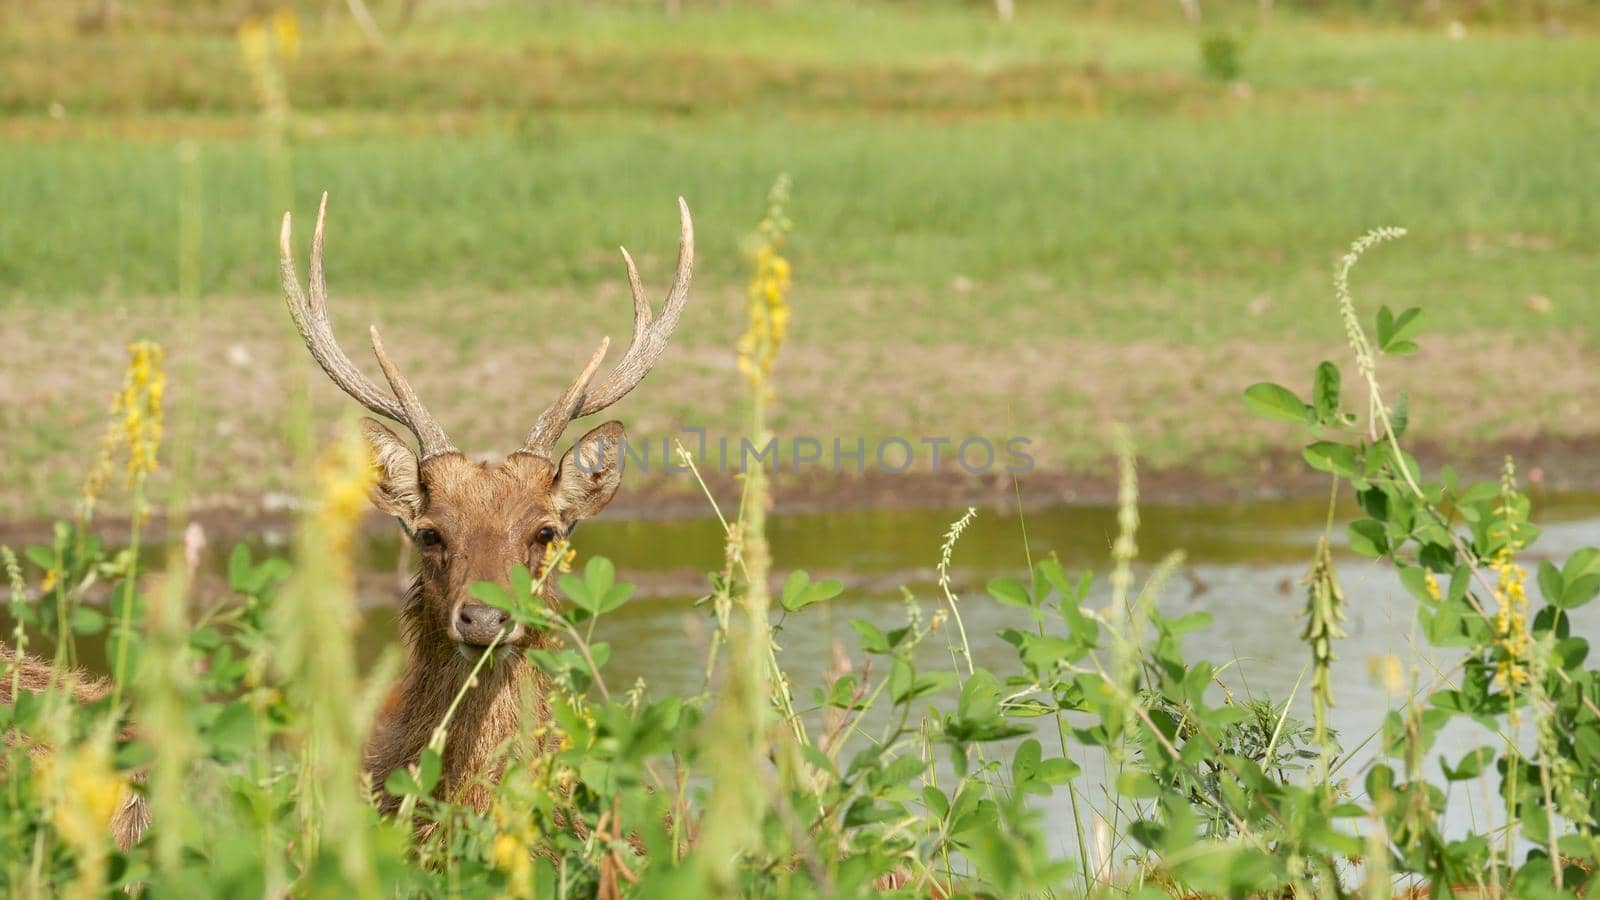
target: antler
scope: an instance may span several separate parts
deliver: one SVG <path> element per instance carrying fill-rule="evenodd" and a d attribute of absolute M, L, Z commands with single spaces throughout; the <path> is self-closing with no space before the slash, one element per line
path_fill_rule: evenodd
<path fill-rule="evenodd" d="M 568 422 L 600 411 L 614 404 L 640 383 L 659 359 L 678 323 L 687 298 L 693 270 L 694 238 L 690 212 L 684 199 L 680 196 L 680 243 L 676 273 L 659 318 L 654 315 L 634 263 L 626 248 L 622 249 L 635 307 L 634 335 L 626 354 L 605 380 L 590 394 L 587 389 L 609 346 L 609 338 L 605 339 L 577 378 L 558 399 L 541 413 L 527 436 L 523 450 L 548 458 Z"/>
<path fill-rule="evenodd" d="M 385 352 L 376 325 L 370 328 L 373 350 L 393 392 L 393 398 L 387 396 L 353 364 L 333 335 L 328 313 L 326 280 L 323 262 L 324 228 L 328 196 L 325 191 L 321 199 L 311 250 L 309 296 L 301 289 L 291 253 L 291 215 L 285 212 L 280 237 L 280 273 L 286 303 L 296 326 L 313 358 L 340 389 L 371 411 L 401 423 L 416 436 L 422 460 L 455 450 L 445 432 L 421 403 L 407 381 Z"/>

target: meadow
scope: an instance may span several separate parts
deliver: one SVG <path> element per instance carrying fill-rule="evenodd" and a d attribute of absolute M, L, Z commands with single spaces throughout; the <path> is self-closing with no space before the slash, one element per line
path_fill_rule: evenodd
<path fill-rule="evenodd" d="M 382 47 L 350 23 L 353 2 L 239 18 L 208 4 L 168 20 L 155 3 L 115 23 L 0 9 L 0 397 L 0 892 L 10 896 L 1420 898 L 1589 896 L 1600 855 L 1600 675 L 1588 653 L 1600 588 L 1594 413 L 1598 47 L 1591 3 L 1545 6 L 1273 3 L 1207 7 L 1197 24 L 1163 3 L 1028 5 L 1006 26 L 981 4 L 657 4 L 422 4 L 407 27 L 382 3 Z M 323 189 L 333 324 L 363 370 L 377 370 L 356 338 L 368 322 L 466 451 L 509 448 L 601 334 L 630 334 L 618 243 L 627 242 L 663 319 L 680 194 L 694 212 L 697 270 L 687 310 L 654 374 L 611 413 L 657 443 L 692 426 L 759 446 L 816 437 L 1030 436 L 1039 468 L 1013 478 L 851 477 L 811 484 L 756 465 L 732 478 L 684 451 L 676 478 L 631 470 L 603 520 L 567 538 L 611 500 L 616 446 L 557 458 L 533 438 L 495 479 L 445 452 L 385 363 L 419 450 L 353 423 L 354 405 L 312 365 L 278 295 L 278 216 L 293 213 L 288 251 L 303 273 Z M 1157 500 L 1288 495 L 1289 503 L 1149 506 Z"/>
<path fill-rule="evenodd" d="M 203 416 L 218 428 L 200 474 L 210 493 L 244 506 L 288 485 L 280 449 L 251 442 L 249 422 L 282 418 L 287 359 L 271 253 L 281 207 L 308 218 L 322 190 L 331 191 L 330 255 L 343 332 L 377 321 L 426 353 L 412 363 L 423 394 L 473 393 L 478 404 L 463 439 L 482 446 L 524 415 L 518 397 L 566 371 L 574 335 L 626 330 L 618 243 L 638 254 L 648 279 L 666 277 L 673 197 L 687 196 L 700 224 L 700 275 L 678 359 L 631 420 L 662 436 L 690 423 L 732 434 L 736 408 L 705 388 L 730 367 L 751 202 L 781 170 L 795 181 L 793 255 L 805 274 L 790 380 L 774 419 L 785 433 L 889 435 L 930 429 L 1001 437 L 1028 421 L 1045 470 L 1106 474 L 1109 418 L 1130 421 L 1148 463 L 1245 488 L 1272 435 L 1187 411 L 1226 406 L 1240 380 L 1288 377 L 1300 360 L 1338 346 L 1323 291 L 1333 248 L 1377 222 L 1405 223 L 1413 237 L 1373 266 L 1375 301 L 1424 304 L 1442 340 L 1405 365 L 1432 416 L 1416 425 L 1422 443 L 1493 463 L 1502 449 L 1565 443 L 1594 433 L 1595 264 L 1597 164 L 1586 145 L 1600 123 L 1595 37 L 1580 27 L 1554 37 L 1532 27 L 1471 27 L 1463 39 L 1412 23 L 1317 22 L 1288 13 L 1240 31 L 1243 80 L 1231 87 L 1208 76 L 1183 21 L 1040 11 L 1012 30 L 959 6 L 692 10 L 679 17 L 557 4 L 532 13 L 496 7 L 426 18 L 373 51 L 340 19 L 306 24 L 294 59 L 284 61 L 286 166 L 269 160 L 251 77 L 232 32 L 140 32 L 78 37 L 36 22 L 10 30 L 2 78 L 0 294 L 6 307 L 5 505 L 37 518 L 70 494 L 66 480 L 20 473 L 70 471 L 71 450 L 93 436 L 92 409 L 128 336 L 163 333 L 177 314 L 181 141 L 195 149 L 194 203 L 203 210 L 193 289 L 208 313 L 193 325 Z M 98 363 L 34 376 L 61 343 Z"/>

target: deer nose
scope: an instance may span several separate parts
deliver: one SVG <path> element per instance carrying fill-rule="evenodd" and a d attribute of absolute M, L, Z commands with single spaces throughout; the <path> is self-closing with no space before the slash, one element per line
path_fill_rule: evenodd
<path fill-rule="evenodd" d="M 486 647 L 506 629 L 509 617 L 505 611 L 483 604 L 463 605 L 457 616 L 456 629 L 463 643 L 471 646 Z M 513 635 L 507 635 L 508 640 Z"/>

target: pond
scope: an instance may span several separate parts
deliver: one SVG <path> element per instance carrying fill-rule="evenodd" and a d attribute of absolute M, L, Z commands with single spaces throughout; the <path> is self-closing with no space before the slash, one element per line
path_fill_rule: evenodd
<path fill-rule="evenodd" d="M 1224 676 L 1235 697 L 1293 698 L 1292 713 L 1309 721 L 1308 649 L 1301 640 L 1304 576 L 1325 512 L 1325 500 L 1147 507 L 1140 510 L 1140 576 L 1171 550 L 1185 551 L 1183 569 L 1165 585 L 1158 607 L 1169 616 L 1204 611 L 1214 616 L 1210 629 L 1185 637 L 1186 658 L 1232 664 Z M 800 705 L 808 710 L 838 640 L 847 651 L 857 646 L 849 621 L 858 617 L 887 628 L 905 623 L 907 590 L 928 616 L 943 603 L 935 569 L 944 532 L 965 509 L 880 510 L 774 516 L 769 522 L 775 569 L 780 576 L 796 568 L 847 583 L 843 595 L 781 620 L 778 641 Z M 580 528 L 574 537 L 581 559 L 602 554 L 616 562 L 620 578 L 640 584 L 633 601 L 607 619 L 596 636 L 613 646 L 605 677 L 615 691 L 642 683 L 650 694 L 700 692 L 711 625 L 707 608 L 694 605 L 723 559 L 721 528 L 716 519 L 600 520 Z M 981 509 L 954 551 L 951 574 L 975 662 L 1002 675 L 1017 670 L 1013 648 L 995 635 L 1004 628 L 1027 624 L 1022 611 L 992 602 L 983 587 L 993 576 L 1023 576 L 1028 559 L 1055 554 L 1070 573 L 1092 569 L 1097 575 L 1088 606 L 1106 604 L 1109 549 L 1116 533 L 1115 508 L 1075 506 L 1027 512 Z M 1338 567 L 1348 599 L 1345 639 L 1337 643 L 1331 723 L 1346 750 L 1358 750 L 1344 771 L 1357 790 L 1385 711 L 1401 704 L 1373 673 L 1374 662 L 1393 655 L 1424 689 L 1455 662 L 1451 652 L 1427 648 L 1416 630 L 1415 602 L 1386 568 L 1341 551 Z M 398 590 L 398 534 L 379 532 L 363 549 L 361 655 L 367 662 L 398 641 L 392 609 Z M 1534 495 L 1535 517 L 1545 532 L 1523 561 L 1531 567 L 1541 558 L 1561 559 L 1582 546 L 1600 545 L 1600 495 Z M 1082 784 L 1094 808 L 1109 809 L 1101 756 L 1077 746 L 1070 753 L 1087 772 Z M 1466 726 L 1453 725 L 1441 735 L 1433 755 L 1456 759 L 1486 739 Z M 1065 845 L 1075 840 L 1064 792 L 1047 803 L 1052 830 Z M 931 637 L 919 651 L 923 667 L 953 666 L 946 633 Z M 1572 631 L 1585 637 L 1600 630 L 1596 604 L 1575 612 Z M 1463 828 L 1481 799 L 1468 796 L 1451 803 L 1451 822 Z M 1040 736 L 1049 755 L 1057 750 L 1052 728 Z M 86 647 L 85 657 L 92 666 L 97 648 Z"/>
<path fill-rule="evenodd" d="M 1303 579 L 1326 512 L 1325 500 L 1142 508 L 1139 535 L 1141 577 L 1168 552 L 1183 550 L 1187 560 L 1159 597 L 1159 608 L 1167 615 L 1210 612 L 1212 627 L 1185 637 L 1186 658 L 1233 664 L 1223 676 L 1236 697 L 1292 698 L 1292 714 L 1311 721 L 1307 647 L 1302 641 Z M 943 602 L 934 570 L 943 533 L 964 509 L 938 511 L 886 511 L 775 517 L 771 529 L 776 572 L 803 567 L 815 577 L 838 577 L 852 586 L 841 597 L 784 619 L 778 639 L 799 700 L 808 706 L 837 639 L 848 649 L 857 645 L 849 619 L 860 617 L 887 628 L 905 622 L 904 584 L 929 615 Z M 1000 629 L 1028 624 L 1023 612 L 992 601 L 982 587 L 993 576 L 1026 574 L 1023 528 L 1034 560 L 1054 552 L 1070 573 L 1091 568 L 1097 575 L 1088 605 L 1097 609 L 1108 601 L 1109 548 L 1117 532 L 1114 507 L 1064 507 L 1026 513 L 980 510 L 954 552 L 952 572 L 975 662 L 1003 675 L 1017 670 L 1014 649 L 995 635 Z M 1386 710 L 1403 704 L 1374 673 L 1375 663 L 1392 654 L 1424 690 L 1450 669 L 1460 654 L 1428 647 L 1416 627 L 1416 602 L 1386 567 L 1342 551 L 1337 562 L 1347 599 L 1346 638 L 1335 647 L 1331 725 L 1353 757 L 1341 772 L 1359 792 Z M 609 683 L 628 687 L 640 679 L 653 691 L 696 692 L 702 685 L 707 612 L 694 606 L 690 591 L 631 602 L 603 631 L 613 647 Z M 671 572 L 670 585 L 720 565 L 720 527 L 712 521 L 597 523 L 575 536 L 582 553 L 604 553 L 645 583 Z M 1531 571 L 1539 559 L 1561 560 L 1580 547 L 1600 545 L 1600 495 L 1534 496 L 1535 519 L 1545 531 L 1522 561 Z M 1457 722 L 1443 730 L 1427 763 L 1427 774 L 1443 785 L 1437 758 L 1454 761 L 1490 738 L 1475 726 Z M 1110 809 L 1102 755 L 1081 746 L 1069 751 L 1084 771 L 1090 807 Z M 1446 830 L 1463 832 L 1474 816 L 1484 821 L 1479 785 L 1454 784 Z M 1045 804 L 1052 832 L 1067 847 L 1076 841 L 1066 794 L 1060 791 Z M 1600 635 L 1600 603 L 1574 611 L 1573 634 Z M 922 646 L 921 665 L 948 667 L 954 664 L 941 634 Z M 1049 756 L 1059 749 L 1049 726 L 1039 736 Z M 1344 545 L 1344 529 L 1337 526 L 1334 540 Z"/>

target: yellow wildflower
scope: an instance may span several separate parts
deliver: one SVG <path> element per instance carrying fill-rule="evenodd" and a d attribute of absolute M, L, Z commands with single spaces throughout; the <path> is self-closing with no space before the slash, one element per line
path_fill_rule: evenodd
<path fill-rule="evenodd" d="M 110 755 L 101 743 L 92 743 L 61 751 L 38 760 L 36 786 L 41 804 L 49 810 L 51 823 L 61 839 L 78 854 L 78 896 L 96 896 L 102 888 L 112 820 L 128 796 L 128 785 L 110 766 Z"/>
<path fill-rule="evenodd" d="M 1382 684 L 1390 694 L 1399 694 L 1406 688 L 1405 672 L 1404 667 L 1400 659 L 1392 654 L 1372 656 L 1369 660 L 1369 672 L 1374 679 Z"/>
<path fill-rule="evenodd" d="M 327 448 L 318 459 L 315 468 L 317 495 L 320 500 L 317 516 L 318 528 L 334 558 L 348 563 L 350 546 L 361 518 L 365 512 L 369 493 L 376 480 L 376 470 L 369 445 L 360 435 L 351 430 Z"/>
<path fill-rule="evenodd" d="M 260 19 L 250 15 L 239 24 L 236 33 L 237 41 L 242 55 L 250 65 L 257 66 L 266 62 L 270 47 L 266 27 Z"/>
<path fill-rule="evenodd" d="M 565 573 L 570 572 L 576 556 L 576 548 L 558 542 L 547 545 L 542 565 L 545 571 L 553 564 L 557 572 Z"/>
<path fill-rule="evenodd" d="M 1424 575 L 1425 581 L 1425 588 L 1430 599 L 1436 603 L 1442 601 L 1442 593 L 1438 582 L 1434 574 L 1430 571 L 1425 571 Z"/>
<path fill-rule="evenodd" d="M 516 862 L 519 857 L 525 853 L 525 849 L 521 841 L 515 836 L 509 833 L 502 832 L 497 835 L 493 842 L 490 855 L 491 861 L 497 868 L 509 871 Z"/>
<path fill-rule="evenodd" d="M 769 212 L 756 229 L 760 242 L 755 252 L 756 271 L 748 289 L 749 327 L 737 342 L 739 369 L 757 386 L 763 385 L 770 374 L 777 355 L 786 338 L 791 311 L 786 298 L 791 282 L 791 264 L 780 253 L 791 224 L 783 212 L 790 192 L 788 175 L 781 175 L 775 183 L 768 197 Z"/>
<path fill-rule="evenodd" d="M 292 10 L 279 10 L 268 21 L 252 15 L 239 24 L 236 35 L 241 57 L 262 106 L 264 121 L 269 129 L 268 134 L 281 138 L 282 119 L 288 114 L 287 92 L 279 60 L 293 60 L 298 53 L 300 42 L 299 22 Z"/>
<path fill-rule="evenodd" d="M 272 15 L 271 24 L 276 50 L 283 59 L 292 60 L 298 56 L 301 40 L 300 24 L 293 8 L 280 8 Z"/>
<path fill-rule="evenodd" d="M 130 343 L 127 348 L 130 358 L 122 384 L 113 396 L 109 411 L 107 429 L 102 438 L 98 456 L 85 481 L 82 491 L 83 518 L 89 518 L 109 483 L 119 453 L 126 447 L 128 457 L 125 469 L 129 487 L 140 485 L 148 474 L 156 470 L 163 433 L 163 417 L 166 376 L 163 369 L 164 353 L 159 344 L 147 341 Z"/>
<path fill-rule="evenodd" d="M 1507 546 L 1492 560 L 1490 568 L 1498 576 L 1494 592 L 1498 605 L 1494 620 L 1495 641 L 1497 660 L 1495 680 L 1503 687 L 1511 689 L 1528 681 L 1529 652 L 1532 642 L 1527 626 L 1528 600 L 1525 589 L 1526 569 L 1514 564 L 1512 546 Z"/>
<path fill-rule="evenodd" d="M 512 896 L 530 896 L 532 891 L 532 860 L 529 847 L 520 837 L 509 833 L 502 832 L 496 836 L 491 846 L 490 861 L 497 868 L 508 873 L 510 879 L 509 892 Z"/>

